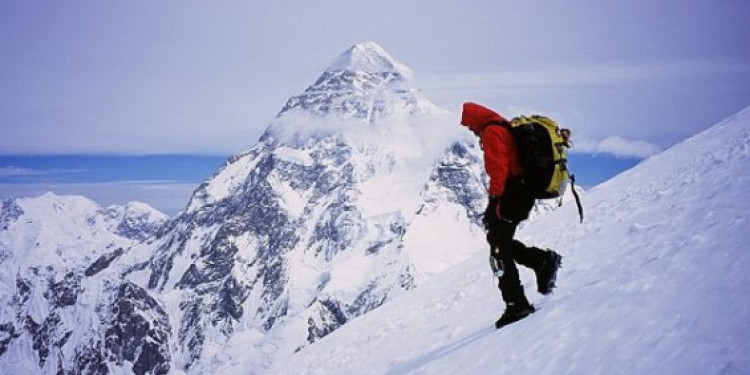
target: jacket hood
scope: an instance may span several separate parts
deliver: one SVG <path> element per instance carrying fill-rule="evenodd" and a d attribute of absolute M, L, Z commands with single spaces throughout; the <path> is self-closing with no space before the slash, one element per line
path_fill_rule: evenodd
<path fill-rule="evenodd" d="M 477 134 L 481 134 L 485 127 L 489 124 L 494 122 L 499 123 L 507 122 L 506 119 L 496 112 L 476 103 L 468 102 L 463 104 L 461 124 L 467 127 Z"/>

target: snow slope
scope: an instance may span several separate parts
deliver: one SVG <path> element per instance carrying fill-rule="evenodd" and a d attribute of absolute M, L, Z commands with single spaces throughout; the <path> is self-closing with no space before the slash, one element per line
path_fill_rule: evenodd
<path fill-rule="evenodd" d="M 565 256 L 556 294 L 544 298 L 535 292 L 533 273 L 524 269 L 521 274 L 530 300 L 541 309 L 523 321 L 497 331 L 491 325 L 504 308 L 483 254 L 472 256 L 469 260 L 365 316 L 355 320 L 315 344 L 277 363 L 272 372 L 280 374 L 715 374 L 750 374 L 750 296 L 746 287 L 750 283 L 747 221 L 750 204 L 745 196 L 750 180 L 746 171 L 750 154 L 750 108 L 650 159 L 627 172 L 591 190 L 586 197 L 587 221 L 579 226 L 573 204 L 526 225 L 518 234 L 523 241 L 555 249 Z"/>

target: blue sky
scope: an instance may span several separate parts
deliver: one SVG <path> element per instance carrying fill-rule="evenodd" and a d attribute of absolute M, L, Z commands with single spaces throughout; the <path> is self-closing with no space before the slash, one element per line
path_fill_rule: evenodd
<path fill-rule="evenodd" d="M 200 155 L 6 155 L 0 157 L 0 198 L 12 196 L 16 197 L 37 196 L 49 191 L 59 194 L 84 195 L 104 206 L 135 201 L 146 202 L 170 215 L 174 215 L 185 207 L 194 189 L 202 182 L 209 178 L 228 158 L 222 156 Z"/>
<path fill-rule="evenodd" d="M 536 112 L 552 115 L 574 131 L 579 159 L 601 180 L 640 159 L 698 132 L 750 105 L 750 2 L 742 0 L 677 0 L 610 2 L 589 0 L 507 1 L 371 1 L 357 0 L 258 2 L 142 1 L 115 2 L 81 1 L 52 2 L 30 0 L 0 2 L 0 156 L 0 196 L 30 194 L 47 185 L 66 192 L 113 191 L 101 194 L 114 202 L 134 196 L 163 209 L 166 205 L 137 192 L 163 182 L 164 191 L 179 185 L 184 195 L 224 158 L 251 147 L 288 98 L 304 90 L 347 47 L 361 41 L 374 40 L 415 71 L 415 81 L 427 97 L 444 108 L 457 111 L 466 100 L 482 102 L 507 115 Z M 132 155 L 179 154 L 186 159 L 166 159 L 184 167 L 170 167 L 140 157 L 141 165 L 119 164 Z M 118 158 L 38 158 L 30 165 L 20 165 L 13 155 L 118 155 Z M 112 183 L 128 182 L 118 198 Z M 67 168 L 71 159 L 91 163 Z M 107 174 L 108 163 L 118 172 Z"/>

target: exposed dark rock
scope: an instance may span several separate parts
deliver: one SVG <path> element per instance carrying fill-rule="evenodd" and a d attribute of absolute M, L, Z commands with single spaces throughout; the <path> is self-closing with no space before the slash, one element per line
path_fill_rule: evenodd
<path fill-rule="evenodd" d="M 19 336 L 19 334 L 16 330 L 14 324 L 11 322 L 7 322 L 0 325 L 0 358 L 4 354 L 8 347 L 11 341 Z"/>
<path fill-rule="evenodd" d="M 0 201 L 0 230 L 7 230 L 11 223 L 15 221 L 24 214 L 23 209 L 16 203 L 15 199 L 4 199 Z"/>
<path fill-rule="evenodd" d="M 124 248 L 118 248 L 113 251 L 109 253 L 105 254 L 101 256 L 84 271 L 84 275 L 87 277 L 90 277 L 109 267 L 110 264 L 124 253 Z"/>
<path fill-rule="evenodd" d="M 61 281 L 51 284 L 45 295 L 45 296 L 54 306 L 59 307 L 71 306 L 75 304 L 78 296 L 82 291 L 80 283 L 81 277 L 69 271 Z"/>
<path fill-rule="evenodd" d="M 83 375 L 106 375 L 110 374 L 106 359 L 104 357 L 100 349 L 102 345 L 100 342 L 94 342 L 89 345 L 79 347 L 76 351 L 75 358 L 75 367 L 67 372 L 68 374 Z"/>
<path fill-rule="evenodd" d="M 129 282 L 124 282 L 118 289 L 110 309 L 112 320 L 105 332 L 104 348 L 107 354 L 107 360 L 123 365 L 124 360 L 133 363 L 132 370 L 137 374 L 166 374 L 170 367 L 171 354 L 168 340 L 171 330 L 167 314 L 157 302 L 149 295 L 147 291 Z"/>

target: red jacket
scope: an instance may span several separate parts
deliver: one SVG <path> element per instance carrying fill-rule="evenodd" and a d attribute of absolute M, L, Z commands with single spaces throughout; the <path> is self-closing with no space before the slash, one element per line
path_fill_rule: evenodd
<path fill-rule="evenodd" d="M 507 178 L 520 175 L 522 170 L 515 142 L 509 130 L 502 126 L 487 126 L 492 123 L 509 122 L 499 114 L 481 105 L 469 102 L 464 104 L 463 108 L 461 124 L 467 127 L 480 137 L 483 147 L 485 168 L 490 180 L 489 195 L 494 196 L 499 196 L 503 194 Z"/>

